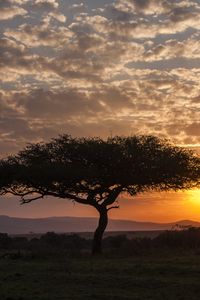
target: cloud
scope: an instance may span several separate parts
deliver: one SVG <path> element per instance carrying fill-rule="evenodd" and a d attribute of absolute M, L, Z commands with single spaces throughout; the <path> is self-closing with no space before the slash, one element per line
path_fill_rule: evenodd
<path fill-rule="evenodd" d="M 96 30 L 109 34 L 110 34 L 110 37 L 121 38 L 153 38 L 159 35 L 175 34 L 179 32 L 184 32 L 189 27 L 197 29 L 200 29 L 199 10 L 199 6 L 191 1 L 183 1 L 147 0 L 130 0 L 120 1 L 120 0 L 108 6 L 105 14 L 108 18 L 106 22 L 96 25 Z"/>
<path fill-rule="evenodd" d="M 54 12 L 52 12 L 48 15 L 50 16 L 57 20 L 58 21 L 64 23 L 66 21 L 67 17 L 64 15 L 60 13 Z"/>
<path fill-rule="evenodd" d="M 47 10 L 57 9 L 59 5 L 57 1 L 55 0 L 36 0 L 32 6 L 38 9 L 41 9 L 46 11 Z"/>
<path fill-rule="evenodd" d="M 133 14 L 145 15 L 149 16 L 154 15 L 167 15 L 165 16 L 171 15 L 176 21 L 179 20 L 179 16 L 182 20 L 184 13 L 192 12 L 190 11 L 193 9 L 198 9 L 199 7 L 198 3 L 194 1 L 187 0 L 183 1 L 159 0 L 119 0 L 114 3 L 110 6 L 115 8 L 119 11 L 125 12 L 129 12 Z"/>
<path fill-rule="evenodd" d="M 78 14 L 76 13 L 82 13 L 86 11 L 87 7 L 87 5 L 82 2 L 80 3 L 76 3 L 69 6 L 68 5 L 68 10 L 72 13 Z"/>
<path fill-rule="evenodd" d="M 6 38 L 2 38 L 0 41 L 0 60 L 1 78 L 4 82 L 8 82 L 12 83 L 14 87 L 22 88 L 20 82 L 24 76 L 31 74 L 36 75 L 41 68 L 43 62 L 44 64 L 44 59 L 42 59 L 38 56 L 30 53 L 28 48 L 22 44 L 18 44 L 16 41 Z"/>
<path fill-rule="evenodd" d="M 3 38 L 1 39 L 0 40 L 0 60 L 1 62 L 0 67 L 2 74 L 2 79 L 7 77 L 7 73 L 10 73 L 10 78 L 8 78 L 9 81 L 17 79 L 17 77 L 15 77 L 20 75 L 20 73 L 24 74 L 24 71 L 27 70 L 29 74 L 34 68 L 35 63 L 33 59 L 32 55 L 28 55 L 28 50 L 23 44 L 19 44 L 12 40 L 7 38 Z"/>
<path fill-rule="evenodd" d="M 200 42 L 199 38 L 191 37 L 181 42 L 178 41 L 174 39 L 172 40 L 168 40 L 163 44 L 156 45 L 155 47 L 148 49 L 148 50 L 145 55 L 147 61 L 164 60 L 175 58 L 179 59 L 180 58 L 181 58 L 196 59 L 200 58 Z"/>
<path fill-rule="evenodd" d="M 27 11 L 24 9 L 20 7 L 16 6 L 11 6 L 13 7 L 2 7 L 0 11 L 0 20 L 6 20 L 14 18 L 14 17 L 19 15 L 23 16 L 27 14 Z"/>
<path fill-rule="evenodd" d="M 69 117 L 73 118 L 73 116 L 79 117 L 83 114 L 86 116 L 90 114 L 90 112 L 94 113 L 94 112 L 98 113 L 98 110 L 103 108 L 99 104 L 91 100 L 87 93 L 75 91 L 69 89 L 64 91 L 51 91 L 37 90 L 33 91 L 22 97 L 19 101 L 23 105 L 27 115 L 31 117 L 52 118 L 61 118 Z"/>
<path fill-rule="evenodd" d="M 190 136 L 195 136 L 199 137 L 200 140 L 200 122 L 196 123 L 198 122 L 194 123 L 193 123 L 189 125 L 185 128 L 185 133 Z"/>
<path fill-rule="evenodd" d="M 1 141 L 5 141 L 8 151 L 12 150 L 10 146 L 13 142 L 15 150 L 20 148 L 28 141 L 34 141 L 45 140 L 60 133 L 68 132 L 74 135 L 100 135 L 105 137 L 110 134 L 153 134 L 164 137 L 171 137 L 177 144 L 199 144 L 199 78 L 200 74 L 199 55 L 199 7 L 196 1 L 172 1 L 168 0 L 118 1 L 93 9 L 79 3 L 72 3 L 73 7 L 61 10 L 61 1 L 37 1 L 33 2 L 18 0 L 9 1 L 5 0 L 4 7 L 9 8 L 17 7 L 28 11 L 25 19 L 19 18 L 15 24 L 11 19 L 2 26 L 2 37 L 0 41 L 0 62 L 2 86 L 0 102 L 0 131 Z"/>
<path fill-rule="evenodd" d="M 71 8 L 75 8 L 76 9 L 77 8 L 84 7 L 84 3 L 78 3 L 80 4 L 75 4 L 71 5 Z"/>
<path fill-rule="evenodd" d="M 9 5 L 7 4 L 6 3 L 6 2 L 10 4 L 13 4 L 22 5 L 26 4 L 29 0 L 6 0 L 2 1 L 3 5 L 6 5 L 4 4 Z"/>
<path fill-rule="evenodd" d="M 10 38 L 13 38 L 18 41 L 23 41 L 23 43 L 29 47 L 49 46 L 57 48 L 58 47 L 59 48 L 62 44 L 66 43 L 66 40 L 74 34 L 66 27 L 62 27 L 54 28 L 55 27 L 49 28 L 48 22 L 43 22 L 39 25 L 32 26 L 28 24 L 23 24 L 19 26 L 18 30 L 8 29 L 5 31 L 4 35 Z M 61 16 L 62 21 L 64 21 L 64 19 L 62 19 L 62 15 L 53 15 L 55 19 L 55 17 L 60 18 Z"/>
<path fill-rule="evenodd" d="M 22 56 L 26 51 L 26 50 L 25 46 L 21 44 L 17 44 L 15 41 L 5 38 L 1 38 L 0 41 L 0 50 L 1 48 L 0 55 L 2 63 L 7 64 L 9 63 L 9 59 L 13 56 L 16 57 Z"/>
<path fill-rule="evenodd" d="M 168 13 L 170 10 L 170 5 L 168 1 L 162 0 L 119 0 L 114 5 L 117 9 L 125 12 L 140 13 L 147 15 L 156 14 Z"/>

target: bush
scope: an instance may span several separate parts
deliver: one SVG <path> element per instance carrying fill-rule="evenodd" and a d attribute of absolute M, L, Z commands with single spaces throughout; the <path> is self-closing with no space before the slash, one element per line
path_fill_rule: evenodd
<path fill-rule="evenodd" d="M 195 249 L 200 248 L 200 228 L 191 227 L 186 229 L 180 230 L 176 230 L 166 231 L 162 233 L 157 237 L 153 240 L 154 244 L 157 248 L 164 247 L 174 248 L 191 249 Z"/>
<path fill-rule="evenodd" d="M 7 235 L 9 234 L 5 233 L 0 233 L 0 248 L 3 249 L 7 249 L 11 246 L 12 240 L 12 238 Z"/>

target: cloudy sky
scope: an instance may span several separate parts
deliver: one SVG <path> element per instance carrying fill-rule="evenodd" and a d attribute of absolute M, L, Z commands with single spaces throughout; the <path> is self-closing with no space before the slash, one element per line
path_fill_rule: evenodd
<path fill-rule="evenodd" d="M 61 133 L 69 133 L 75 136 L 100 136 L 105 137 L 111 134 L 152 134 L 169 138 L 178 145 L 200 147 L 200 0 L 87 0 L 82 2 L 77 0 L 0 0 L 1 37 L 0 42 L 0 78 L 1 82 L 0 99 L 0 157 L 16 152 L 29 142 L 45 141 Z M 194 197 L 182 193 L 175 196 L 170 194 L 167 196 L 153 195 L 146 197 L 156 206 L 164 197 L 163 204 L 158 209 L 158 216 L 165 206 L 172 212 L 174 208 L 170 199 L 174 199 L 174 205 L 182 205 Z M 139 206 L 143 205 L 141 211 L 146 212 L 141 219 L 156 219 L 156 214 L 150 215 L 147 201 L 141 198 Z M 0 212 L 14 214 L 10 206 L 0 199 Z M 16 208 L 15 214 L 26 213 L 31 216 L 31 208 Z M 62 203 L 54 206 L 55 214 L 62 214 Z M 79 209 L 73 210 L 67 203 L 70 214 L 82 213 Z M 114 214 L 120 217 L 132 217 L 122 211 Z M 137 202 L 130 203 L 130 198 L 126 209 L 129 210 L 129 205 L 138 206 Z M 185 204 L 184 216 L 186 218 L 189 206 Z M 135 211 L 132 218 L 140 218 Z M 164 220 L 171 217 L 159 217 Z M 85 214 L 93 214 L 87 210 Z M 198 209 L 200 221 L 200 206 Z"/>

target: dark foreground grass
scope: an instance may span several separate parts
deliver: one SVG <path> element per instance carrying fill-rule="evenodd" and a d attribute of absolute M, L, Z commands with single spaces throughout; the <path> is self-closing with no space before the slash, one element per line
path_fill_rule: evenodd
<path fill-rule="evenodd" d="M 169 300 L 186 299 L 195 300 L 200 299 L 200 256 L 196 255 L 172 255 L 156 257 L 157 256 L 150 256 L 130 258 L 108 258 L 104 257 L 96 259 L 88 257 L 71 258 L 67 258 L 60 254 L 44 257 L 22 257 L 17 259 L 5 258 L 0 258 L 0 300 L 27 300 L 32 299 L 36 300 L 79 299 L 83 300 L 90 299 L 112 300 L 135 299 Z"/>

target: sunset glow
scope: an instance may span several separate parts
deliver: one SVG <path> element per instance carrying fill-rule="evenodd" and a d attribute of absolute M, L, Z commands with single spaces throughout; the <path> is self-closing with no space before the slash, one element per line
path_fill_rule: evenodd
<path fill-rule="evenodd" d="M 132 199 L 124 199 L 119 201 L 120 205 L 120 210 L 116 210 L 110 213 L 112 218 L 131 219 L 141 221 L 154 221 L 163 223 L 176 221 L 184 219 L 190 219 L 200 221 L 200 190 L 188 190 L 190 191 L 179 192 L 155 193 L 145 194 Z"/>
<path fill-rule="evenodd" d="M 197 214 L 199 212 L 200 215 L 200 190 L 192 190 L 190 191 L 185 192 L 186 194 L 186 198 L 188 201 L 188 206 L 190 206 L 190 205 L 194 207 L 194 212 L 195 210 Z"/>

